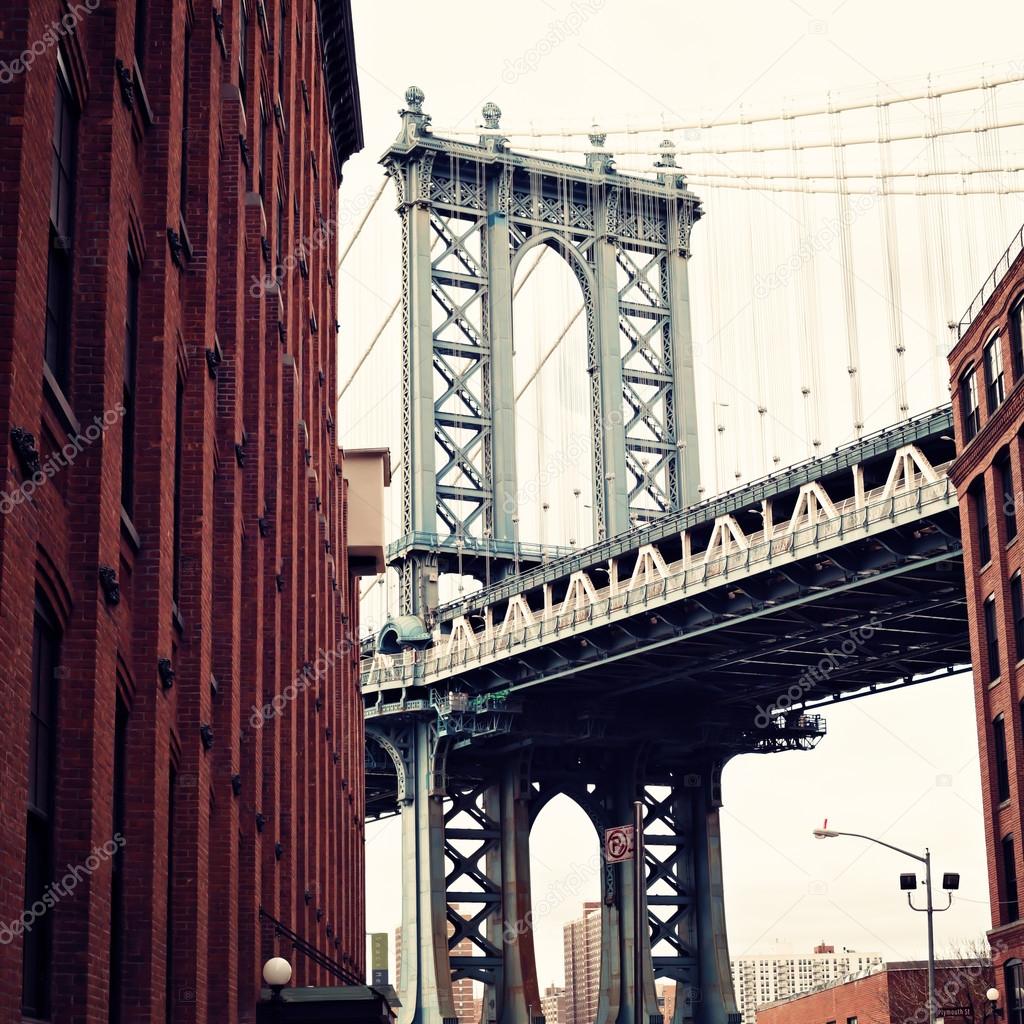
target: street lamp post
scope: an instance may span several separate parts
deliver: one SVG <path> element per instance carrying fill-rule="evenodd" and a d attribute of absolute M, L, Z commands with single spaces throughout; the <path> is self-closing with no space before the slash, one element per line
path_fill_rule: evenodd
<path fill-rule="evenodd" d="M 909 890 L 916 887 L 916 877 L 912 875 L 901 876 L 901 887 L 907 890 L 908 903 L 912 909 L 926 913 L 928 952 L 927 966 L 928 980 L 928 1004 L 929 1024 L 936 1024 L 935 969 L 933 914 L 948 910 L 952 902 L 951 890 L 958 888 L 960 875 L 950 874 L 944 875 L 943 886 L 949 893 L 949 902 L 946 908 L 937 909 L 933 906 L 930 850 L 926 848 L 924 854 L 920 855 L 867 835 L 820 828 L 813 831 L 815 838 L 831 838 L 843 836 L 863 839 L 889 849 L 925 864 L 926 908 L 917 908 L 913 904 Z"/>

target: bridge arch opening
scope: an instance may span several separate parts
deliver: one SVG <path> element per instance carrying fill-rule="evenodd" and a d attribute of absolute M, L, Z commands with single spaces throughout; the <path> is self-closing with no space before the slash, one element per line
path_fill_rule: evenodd
<path fill-rule="evenodd" d="M 563 988 L 564 1009 L 558 1018 L 566 1024 L 595 1024 L 599 996 L 602 911 L 600 879 L 600 847 L 595 826 L 581 806 L 569 796 L 559 793 L 546 802 L 534 819 L 530 836 L 530 860 L 532 927 L 540 996 L 554 989 Z"/>
<path fill-rule="evenodd" d="M 584 294 L 574 267 L 582 274 L 587 274 L 577 257 L 554 236 L 540 236 L 517 254 L 513 282 L 513 334 L 516 430 L 517 532 L 521 541 L 581 548 L 595 540 L 592 459 L 594 442 L 591 411 L 591 374 L 598 370 L 588 365 L 587 317 Z"/>

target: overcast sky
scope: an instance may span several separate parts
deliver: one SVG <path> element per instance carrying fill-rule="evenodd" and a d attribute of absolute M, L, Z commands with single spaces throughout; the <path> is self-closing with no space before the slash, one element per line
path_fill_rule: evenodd
<path fill-rule="evenodd" d="M 353 0 L 367 147 L 347 164 L 341 196 L 343 241 L 380 182 L 377 158 L 395 135 L 405 86 L 415 82 L 427 93 L 425 108 L 439 124 L 476 125 L 483 102 L 494 99 L 503 109 L 506 123 L 571 124 L 704 113 L 734 114 L 740 109 L 779 109 L 789 97 L 822 101 L 829 90 L 852 90 L 995 61 L 1020 60 L 1024 9 L 1018 2 L 982 0 L 971 5 L 915 0 L 773 0 L 682 5 L 668 0 L 543 0 L 465 5 Z M 829 733 L 816 752 L 736 758 L 725 771 L 722 822 L 729 937 L 732 955 L 783 948 L 803 951 L 821 940 L 898 959 L 924 956 L 924 919 L 908 910 L 896 876 L 914 866 L 883 850 L 848 840 L 814 841 L 809 831 L 827 817 L 835 827 L 874 834 L 898 845 L 932 849 L 938 870 L 960 870 L 963 886 L 951 912 L 938 919 L 937 944 L 979 935 L 990 925 L 971 680 L 959 677 L 827 709 Z M 545 810 L 533 835 L 534 892 L 554 891 L 578 870 L 591 871 L 590 886 L 557 904 L 537 928 L 541 984 L 562 978 L 561 927 L 584 899 L 598 897 L 593 861 L 596 840 L 580 810 L 566 803 Z M 386 211 L 370 220 L 342 275 L 341 340 L 343 379 L 379 327 L 398 292 L 393 203 L 389 192 Z M 397 356 L 392 332 L 342 404 L 341 428 L 346 445 L 395 444 Z M 396 821 L 368 827 L 367 928 L 391 932 L 400 920 L 400 842 Z M 991 267 L 994 246 L 1024 220 L 1018 196 L 986 213 L 987 236 L 957 262 L 955 302 L 970 301 L 972 282 Z M 702 477 L 726 487 L 734 460 L 746 479 L 763 470 L 737 440 L 726 454 L 711 450 L 716 432 L 707 429 L 702 440 Z M 941 361 L 922 356 L 910 390 L 919 410 L 942 400 Z M 763 448 L 779 447 L 786 461 L 805 455 L 806 436 L 788 444 L 785 425 Z M 750 234 L 731 240 L 727 232 L 716 240 L 720 260 L 729 263 L 732 246 L 749 258 Z M 696 234 L 692 272 L 708 291 L 707 257 Z M 706 332 L 712 315 L 729 318 L 726 299 L 722 309 L 695 311 L 696 333 Z M 826 448 L 848 437 L 849 426 L 837 412 Z M 711 377 L 698 377 L 699 402 L 710 408 Z M 877 426 L 894 419 L 880 400 Z M 553 27 L 561 43 L 541 47 Z M 882 381 L 878 397 L 887 401 L 892 389 Z M 907 314 L 925 332 L 925 317 Z M 574 12 L 579 31 L 565 30 Z M 787 338 L 775 347 L 785 356 Z"/>

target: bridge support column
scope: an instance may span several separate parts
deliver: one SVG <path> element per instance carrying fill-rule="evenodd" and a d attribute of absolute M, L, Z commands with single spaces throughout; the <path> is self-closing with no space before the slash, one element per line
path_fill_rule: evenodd
<path fill-rule="evenodd" d="M 529 1024 L 542 1016 L 532 928 L 529 847 L 530 822 L 529 807 L 529 780 L 525 773 L 525 764 L 504 765 L 499 782 L 489 790 L 486 803 L 492 815 L 500 824 L 500 843 L 488 859 L 488 876 L 497 883 L 501 896 L 501 915 L 494 918 L 490 926 L 490 937 L 494 946 L 501 949 L 502 966 L 493 989 L 485 993 L 484 1020 L 496 1020 L 502 1024 Z"/>
<path fill-rule="evenodd" d="M 456 1016 L 448 961 L 444 843 L 444 818 L 442 798 L 436 791 L 436 767 L 437 733 L 432 722 L 420 721 L 385 736 L 373 736 L 392 756 L 398 769 L 402 833 L 402 959 L 399 986 L 402 1006 L 399 1012 L 399 1024 L 452 1024 Z"/>
<path fill-rule="evenodd" d="M 639 940 L 644 946 L 642 962 L 645 966 L 643 982 L 643 1011 L 639 1019 L 644 1022 L 656 1016 L 660 1024 L 648 929 L 637 929 L 634 910 L 636 871 L 633 861 L 603 866 L 604 883 L 602 923 L 601 979 L 596 1024 L 635 1024 L 635 945 L 639 930 Z M 606 800 L 608 826 L 632 823 L 634 814 L 634 803 L 643 792 L 636 775 L 629 769 L 624 767 L 620 780 Z"/>
<path fill-rule="evenodd" d="M 735 1011 L 725 923 L 719 821 L 720 794 L 718 765 L 697 773 L 674 773 L 671 786 L 650 786 L 645 796 L 645 842 L 647 846 L 647 904 L 654 976 L 677 981 L 674 1024 L 731 1024 L 740 1020 Z"/>

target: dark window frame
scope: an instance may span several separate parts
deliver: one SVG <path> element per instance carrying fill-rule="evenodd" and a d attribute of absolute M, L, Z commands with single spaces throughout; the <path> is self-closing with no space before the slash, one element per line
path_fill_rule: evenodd
<path fill-rule="evenodd" d="M 124 408 L 122 419 L 122 452 L 121 505 L 130 520 L 134 511 L 135 485 L 135 451 L 136 403 L 139 318 L 139 302 L 141 287 L 141 265 L 133 246 L 129 245 L 127 260 L 125 310 L 125 335 L 123 369 L 122 404 Z"/>
<path fill-rule="evenodd" d="M 1000 676 L 998 630 L 995 594 L 990 594 L 983 603 L 983 611 L 985 634 L 986 662 L 989 682 L 996 681 Z"/>
<path fill-rule="evenodd" d="M 269 179 L 267 154 L 268 142 L 269 117 L 266 103 L 261 95 L 259 102 L 258 125 L 258 137 L 259 153 L 257 163 L 257 193 L 266 201 L 266 191 Z"/>
<path fill-rule="evenodd" d="M 187 223 L 186 215 L 189 185 L 188 169 L 189 137 L 189 111 L 191 99 L 191 52 L 192 30 L 191 25 L 186 18 L 184 29 L 182 64 L 182 92 L 181 115 L 179 206 L 181 223 Z"/>
<path fill-rule="evenodd" d="M 1001 898 L 1000 902 L 1004 917 L 1003 923 L 1007 924 L 1018 920 L 1020 916 L 1019 898 L 1013 837 L 1012 833 L 1008 833 L 1000 839 L 1002 885 Z"/>
<path fill-rule="evenodd" d="M 169 769 L 167 800 L 167 830 L 166 853 L 167 872 L 166 880 L 165 961 L 167 966 L 165 973 L 165 1024 L 174 1024 L 175 1015 L 174 998 L 174 925 L 175 889 L 174 878 L 175 856 L 176 795 L 177 768 L 172 762 Z"/>
<path fill-rule="evenodd" d="M 980 430 L 980 400 L 978 392 L 977 373 L 976 368 L 972 365 L 961 374 L 959 381 L 959 394 L 965 442 L 972 440 Z"/>
<path fill-rule="evenodd" d="M 1009 318 L 1009 330 L 1011 357 L 1015 382 L 1024 379 L 1024 294 L 1021 294 L 1011 306 Z"/>
<path fill-rule="evenodd" d="M 1010 583 L 1011 605 L 1014 628 L 1015 655 L 1017 662 L 1024 658 L 1024 583 L 1021 572 L 1018 570 L 1011 578 Z"/>
<path fill-rule="evenodd" d="M 25 909 L 40 900 L 54 880 L 56 820 L 57 762 L 56 754 L 59 707 L 58 670 L 60 666 L 62 635 L 55 613 L 42 593 L 36 590 L 33 625 L 32 680 L 29 726 L 28 792 L 25 855 Z M 36 1020 L 49 1020 L 52 1012 L 52 988 L 54 959 L 52 914 L 43 914 L 23 936 L 21 1013 Z"/>
<path fill-rule="evenodd" d="M 987 503 L 987 489 L 983 475 L 979 476 L 972 484 L 969 490 L 975 513 L 975 536 L 977 547 L 978 569 L 986 565 L 992 560 L 991 527 Z"/>
<path fill-rule="evenodd" d="M 246 0 L 240 0 L 239 4 L 240 18 L 240 39 L 238 59 L 238 85 L 243 109 L 247 110 L 248 98 L 247 68 L 248 52 L 248 44 L 250 33 L 250 16 Z"/>
<path fill-rule="evenodd" d="M 119 1024 L 123 1020 L 122 991 L 127 928 L 125 898 L 124 848 L 127 824 L 128 735 L 130 711 L 123 695 L 119 691 L 116 698 L 115 717 L 112 800 L 113 836 L 117 849 L 112 858 L 110 913 L 110 945 L 109 1024 Z"/>
<path fill-rule="evenodd" d="M 144 71 L 148 21 L 148 0 L 136 0 L 135 9 L 134 34 L 134 55 L 136 65 L 140 72 Z"/>
<path fill-rule="evenodd" d="M 1005 374 L 1002 357 L 1001 334 L 995 333 L 983 347 L 983 355 L 982 359 L 985 381 L 987 414 L 992 415 L 1005 400 Z"/>
<path fill-rule="evenodd" d="M 1005 717 L 999 713 L 992 721 L 992 750 L 995 773 L 997 800 L 1002 803 L 1010 799 L 1010 782 Z"/>
<path fill-rule="evenodd" d="M 1003 518 L 1007 543 L 1015 539 L 1018 531 L 1015 500 L 1015 488 L 1011 458 L 1008 449 L 1003 449 L 997 456 L 994 461 L 995 474 L 997 479 L 997 494 L 1001 496 Z"/>
<path fill-rule="evenodd" d="M 73 300 L 75 198 L 77 171 L 78 125 L 80 114 L 62 53 L 58 51 L 54 108 L 53 135 L 51 141 L 51 178 L 47 275 L 44 338 L 44 360 L 55 382 L 66 394 L 69 390 L 71 365 Z"/>
<path fill-rule="evenodd" d="M 180 606 L 181 591 L 182 533 L 182 494 L 184 447 L 184 426 L 185 382 L 180 370 L 176 374 L 174 456 L 173 480 L 172 569 L 172 598 L 176 606 Z"/>
<path fill-rule="evenodd" d="M 1014 958 L 1007 961 L 1004 966 L 1004 979 L 1007 1008 L 1006 1024 L 1024 1024 L 1024 965 L 1019 958 Z"/>

